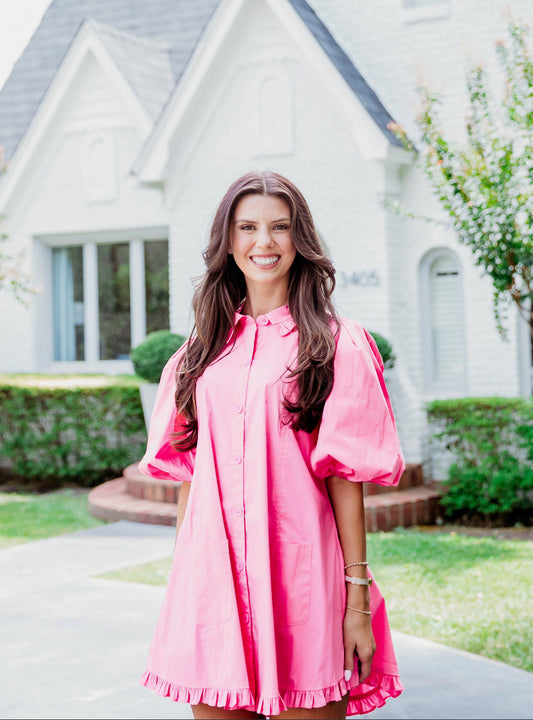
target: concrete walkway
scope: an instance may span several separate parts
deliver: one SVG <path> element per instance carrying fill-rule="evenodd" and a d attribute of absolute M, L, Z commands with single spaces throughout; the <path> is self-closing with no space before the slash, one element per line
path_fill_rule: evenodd
<path fill-rule="evenodd" d="M 169 556 L 172 552 L 174 528 L 119 521 L 90 530 L 0 550 L 0 661 L 1 673 L 0 718 L 192 718 L 191 707 L 174 703 L 143 688 L 139 683 L 163 594 L 163 588 L 96 578 L 101 573 Z M 533 674 L 401 633 L 393 633 L 403 683 L 407 689 L 403 695 L 372 714 L 372 718 L 533 718 Z"/>

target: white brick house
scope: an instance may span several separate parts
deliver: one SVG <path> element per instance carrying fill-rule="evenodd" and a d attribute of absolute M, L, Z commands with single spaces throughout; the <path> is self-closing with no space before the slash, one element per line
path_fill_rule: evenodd
<path fill-rule="evenodd" d="M 407 460 L 426 460 L 424 400 L 469 395 L 528 395 L 531 391 L 531 344 L 526 327 L 512 314 L 508 343 L 498 336 L 492 314 L 491 286 L 450 232 L 423 223 L 398 218 L 383 208 L 384 198 L 398 198 L 416 212 L 439 212 L 424 180 L 386 125 L 392 118 L 413 132 L 416 73 L 420 71 L 446 94 L 445 119 L 450 132 L 459 133 L 465 112 L 464 69 L 467 58 L 481 59 L 496 70 L 493 42 L 504 34 L 504 9 L 509 6 L 514 15 L 533 22 L 533 7 L 528 0 L 503 0 L 488 4 L 480 0 L 374 0 L 370 4 L 351 0 L 158 0 L 139 4 L 121 0 L 54 0 L 0 95 L 0 142 L 10 163 L 0 185 L 0 232 L 7 233 L 6 252 L 24 251 L 24 266 L 40 290 L 27 308 L 4 293 L 0 318 L 0 372 L 129 372 L 128 352 L 149 330 L 167 326 L 185 335 L 190 328 L 191 279 L 202 272 L 201 251 L 215 206 L 231 180 L 251 169 L 271 168 L 292 178 L 308 198 L 318 229 L 338 269 L 337 305 L 341 313 L 390 338 L 398 360 L 389 382 Z"/>

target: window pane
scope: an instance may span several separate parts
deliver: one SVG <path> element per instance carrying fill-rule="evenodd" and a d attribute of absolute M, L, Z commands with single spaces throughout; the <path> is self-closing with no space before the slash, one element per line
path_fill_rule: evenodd
<path fill-rule="evenodd" d="M 84 339 L 84 306 L 83 275 L 83 250 L 81 246 L 73 247 L 52 248 L 52 255 L 53 319 L 54 331 L 54 361 L 71 361 L 84 360 L 85 356 Z"/>
<path fill-rule="evenodd" d="M 98 275 L 100 360 L 129 358 L 131 344 L 130 315 L 129 244 L 108 244 L 98 245 Z"/>
<path fill-rule="evenodd" d="M 146 308 L 146 333 L 157 330 L 169 328 L 169 279 L 168 256 L 168 240 L 146 241 L 144 244 Z"/>

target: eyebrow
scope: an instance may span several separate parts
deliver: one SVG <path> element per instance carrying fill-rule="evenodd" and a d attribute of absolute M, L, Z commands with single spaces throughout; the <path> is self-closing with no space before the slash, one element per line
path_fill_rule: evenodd
<path fill-rule="evenodd" d="M 257 223 L 257 220 L 241 219 L 236 219 L 233 224 L 244 223 L 248 223 L 253 224 Z M 275 225 L 275 223 L 284 222 L 290 222 L 292 218 L 288 217 L 285 217 L 272 221 Z"/>

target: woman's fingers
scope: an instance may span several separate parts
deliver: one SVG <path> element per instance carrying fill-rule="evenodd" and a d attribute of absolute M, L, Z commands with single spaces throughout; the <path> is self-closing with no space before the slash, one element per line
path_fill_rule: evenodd
<path fill-rule="evenodd" d="M 369 645 L 365 645 L 361 647 L 359 645 L 356 651 L 359 659 L 360 665 L 360 673 L 359 682 L 362 682 L 370 675 L 372 659 L 376 648 Z"/>
<path fill-rule="evenodd" d="M 347 683 L 352 676 L 354 668 L 354 662 L 358 662 L 359 668 L 359 682 L 363 682 L 371 674 L 371 666 L 376 647 L 370 624 L 365 622 L 359 618 L 345 618 L 344 631 L 344 659 L 345 679 Z"/>
<path fill-rule="evenodd" d="M 345 637 L 344 648 L 344 673 L 345 681 L 348 682 L 353 674 L 354 664 L 355 642 L 349 642 Z"/>

